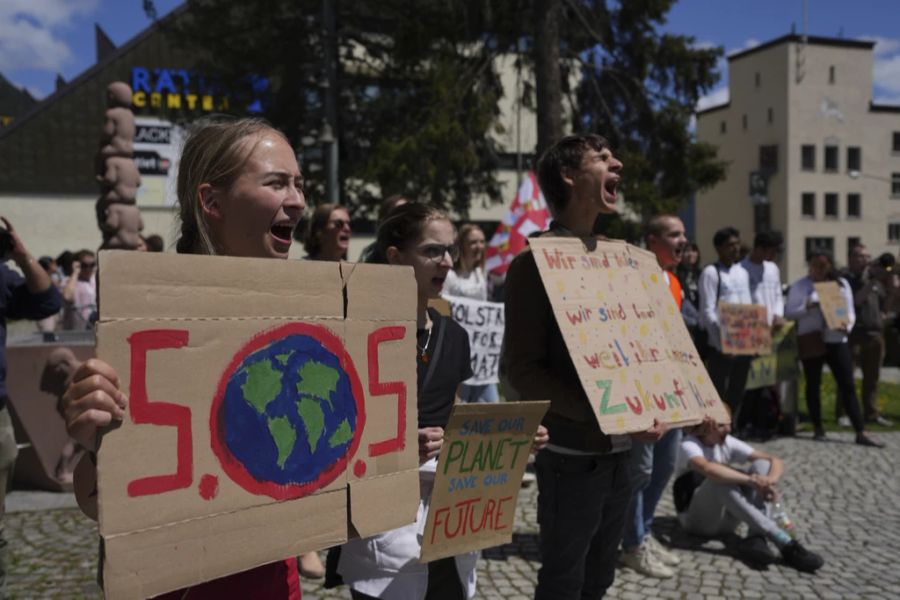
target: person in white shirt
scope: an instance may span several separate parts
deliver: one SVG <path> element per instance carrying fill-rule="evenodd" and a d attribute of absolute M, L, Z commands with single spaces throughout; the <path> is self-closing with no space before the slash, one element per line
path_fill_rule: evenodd
<path fill-rule="evenodd" d="M 764 231 L 756 234 L 752 251 L 740 262 L 748 274 L 752 300 L 754 304 L 766 306 L 769 325 L 776 331 L 784 326 L 784 298 L 779 269 L 775 261 L 783 248 L 783 236 L 778 231 Z M 773 410 L 772 405 L 778 402 L 776 385 L 768 388 L 757 388 L 746 392 L 739 421 L 735 425 L 740 432 L 750 429 L 759 437 L 769 437 L 777 408 Z"/>
<path fill-rule="evenodd" d="M 838 395 L 856 431 L 856 443 L 860 445 L 882 447 L 883 443 L 877 441 L 866 434 L 854 383 L 852 356 L 848 343 L 848 334 L 856 320 L 852 292 L 847 280 L 836 275 L 833 258 L 827 253 L 818 250 L 808 256 L 808 275 L 791 284 L 785 308 L 785 317 L 796 320 L 800 355 L 806 381 L 806 403 L 815 429 L 814 440 L 825 440 L 825 435 L 821 415 L 821 377 L 823 365 L 827 362 L 838 387 Z M 847 307 L 850 326 L 840 329 L 829 329 L 824 318 L 814 283 L 836 280 Z"/>
<path fill-rule="evenodd" d="M 487 280 L 484 272 L 486 239 L 483 231 L 477 224 L 467 223 L 460 227 L 458 236 L 459 256 L 454 264 L 454 268 L 448 272 L 444 285 L 444 291 L 446 295 L 482 301 L 486 301 L 489 297 Z M 472 385 L 463 383 L 460 387 L 460 398 L 466 402 L 477 402 L 492 403 L 500 401 L 497 384 L 484 384 Z"/>
<path fill-rule="evenodd" d="M 752 357 L 726 354 L 721 351 L 718 309 L 719 302 L 739 304 L 753 304 L 747 270 L 740 263 L 741 244 L 739 231 L 732 227 L 726 227 L 716 232 L 713 241 L 718 257 L 718 261 L 705 267 L 701 273 L 699 285 L 700 299 L 700 321 L 708 336 L 709 352 L 707 363 L 710 378 L 719 394 L 730 407 L 735 418 L 739 415 Z"/>
<path fill-rule="evenodd" d="M 801 571 L 814 572 L 825 563 L 821 557 L 803 547 L 789 532 L 768 516 L 773 503 L 781 500 L 777 485 L 784 472 L 784 462 L 775 455 L 756 449 L 730 435 L 730 424 L 707 419 L 687 433 L 680 446 L 677 467 L 678 476 L 674 486 L 675 503 L 680 525 L 688 532 L 703 536 L 713 536 L 734 533 L 737 525 L 743 522 L 748 526 L 748 535 L 739 545 L 739 556 L 755 565 L 766 565 L 776 560 L 768 545 L 767 540 L 778 547 L 786 563 Z M 731 464 L 752 463 L 747 470 L 735 468 Z"/>

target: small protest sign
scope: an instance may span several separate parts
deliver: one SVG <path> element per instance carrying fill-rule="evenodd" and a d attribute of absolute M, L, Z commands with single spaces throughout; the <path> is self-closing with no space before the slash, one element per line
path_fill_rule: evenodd
<path fill-rule="evenodd" d="M 415 283 L 410 269 L 371 265 L 103 251 L 100 255 L 100 314 L 97 355 L 114 367 L 129 398 L 128 413 L 119 427 L 104 434 L 98 454 L 99 528 L 104 541 L 103 584 L 108 598 L 146 598 L 346 541 L 351 534 L 367 536 L 414 522 L 418 503 L 418 468 L 416 434 L 415 322 Z"/>
<path fill-rule="evenodd" d="M 529 242 L 555 316 L 585 392 L 592 406 L 600 427 L 606 434 L 642 431 L 652 426 L 654 419 L 667 423 L 686 424 L 699 422 L 706 414 L 721 422 L 730 420 L 697 352 L 670 291 L 666 277 L 653 254 L 624 242 L 587 240 L 589 247 L 579 238 L 536 237 Z"/>
<path fill-rule="evenodd" d="M 753 304 L 738 304 L 723 302 L 719 302 L 718 309 L 721 349 L 724 354 L 737 355 L 765 355 L 771 352 L 772 340 L 770 327 L 767 316 L 767 310 L 765 306 Z"/>
<path fill-rule="evenodd" d="M 433 491 L 422 540 L 420 560 L 426 562 L 511 542 L 517 497 L 536 431 L 550 403 L 544 402 L 515 402 L 492 404 L 455 404 L 445 431 L 443 446 L 438 459 Z"/>
<path fill-rule="evenodd" d="M 820 306 L 828 328 L 833 330 L 840 329 L 846 329 L 849 325 L 849 313 L 846 300 L 841 292 L 839 283 L 835 281 L 826 281 L 814 283 L 814 287 L 819 298 Z"/>
<path fill-rule="evenodd" d="M 471 361 L 473 376 L 464 383 L 471 385 L 493 384 L 498 382 L 499 361 L 504 331 L 504 304 L 500 303 L 467 299 L 448 295 L 443 297 L 451 306 L 451 317 L 467 331 L 469 337 Z"/>
<path fill-rule="evenodd" d="M 795 379 L 799 376 L 797 341 L 795 322 L 789 322 L 773 332 L 771 354 L 756 357 L 751 363 L 746 389 L 748 390 L 771 386 L 779 382 Z"/>

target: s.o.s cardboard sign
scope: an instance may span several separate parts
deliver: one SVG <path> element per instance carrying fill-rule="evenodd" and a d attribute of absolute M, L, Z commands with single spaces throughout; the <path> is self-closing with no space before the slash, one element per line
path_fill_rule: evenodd
<path fill-rule="evenodd" d="M 105 548 L 102 566 L 104 589 L 110 597 L 148 597 L 342 542 L 353 536 L 367 536 L 413 522 L 418 504 L 415 354 L 415 282 L 409 269 L 368 265 L 114 252 L 102 252 L 97 356 L 114 366 L 130 401 L 123 425 L 104 435 L 98 457 L 99 522 Z"/>

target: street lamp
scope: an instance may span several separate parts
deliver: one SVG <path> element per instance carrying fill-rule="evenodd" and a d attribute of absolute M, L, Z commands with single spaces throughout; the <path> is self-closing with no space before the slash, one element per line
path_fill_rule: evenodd
<path fill-rule="evenodd" d="M 858 170 L 849 170 L 847 173 L 850 178 L 856 180 L 862 178 L 866 178 L 891 183 L 892 179 L 884 177 L 863 173 Z"/>

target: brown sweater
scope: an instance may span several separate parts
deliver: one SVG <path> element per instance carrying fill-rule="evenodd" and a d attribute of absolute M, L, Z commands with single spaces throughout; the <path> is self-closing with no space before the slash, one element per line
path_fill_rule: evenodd
<path fill-rule="evenodd" d="M 613 450 L 611 439 L 601 431 L 558 326 L 531 250 L 527 249 L 514 259 L 508 270 L 505 289 L 505 329 L 500 371 L 516 396 L 522 400 L 551 400 L 551 406 L 543 422 L 549 431 L 551 444 L 579 451 L 607 453 Z M 570 231 L 557 227 L 541 235 L 572 236 Z"/>

